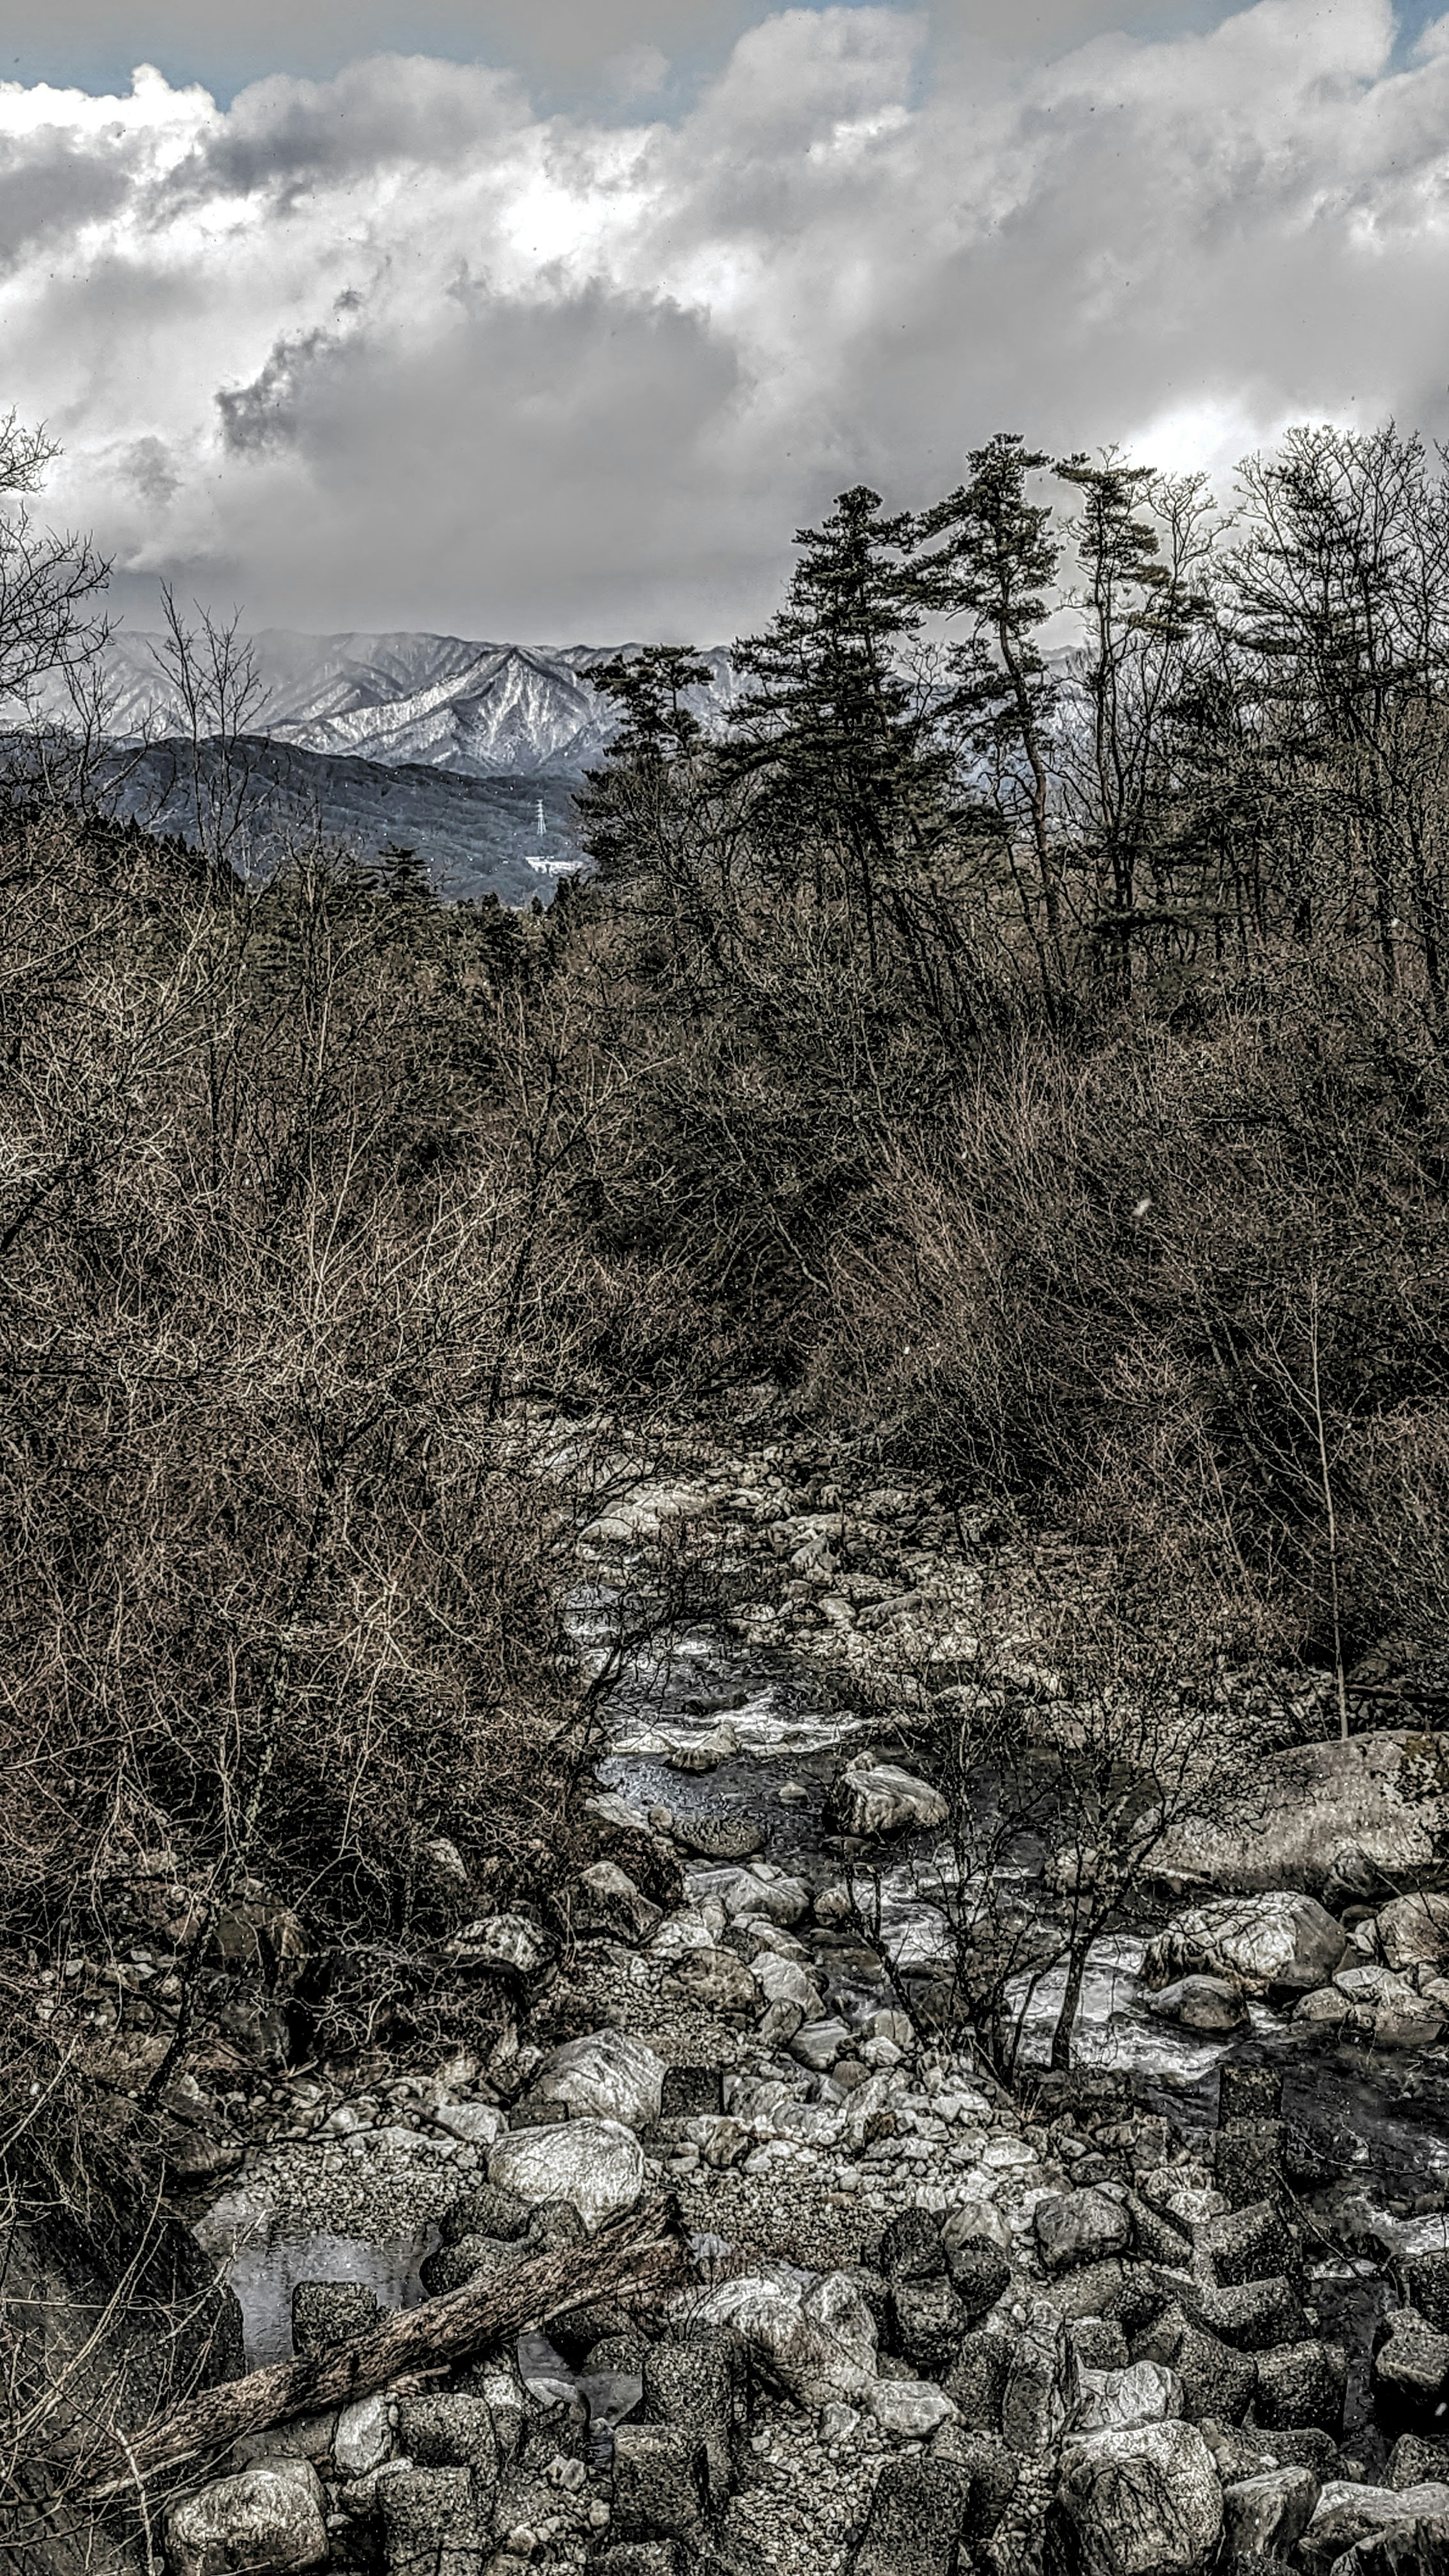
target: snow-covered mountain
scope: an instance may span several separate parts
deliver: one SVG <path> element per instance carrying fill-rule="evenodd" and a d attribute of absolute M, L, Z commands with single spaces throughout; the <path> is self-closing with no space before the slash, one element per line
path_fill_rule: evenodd
<path fill-rule="evenodd" d="M 588 682 L 589 669 L 627 647 L 534 647 L 417 633 L 312 635 L 270 628 L 250 638 L 265 695 L 245 727 L 300 750 L 388 765 L 428 766 L 474 778 L 577 777 L 598 759 L 618 721 L 612 707 Z M 183 730 L 182 708 L 156 657 L 156 636 L 120 629 L 104 650 L 107 729 L 126 737 L 171 735 Z M 725 704 L 732 688 L 728 655 L 718 648 L 702 655 L 717 676 L 713 690 L 698 693 L 705 718 Z"/>

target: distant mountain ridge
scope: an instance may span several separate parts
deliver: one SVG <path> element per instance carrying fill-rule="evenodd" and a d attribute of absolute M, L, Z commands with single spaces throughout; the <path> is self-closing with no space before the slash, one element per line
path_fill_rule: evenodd
<path fill-rule="evenodd" d="M 601 757 L 619 722 L 611 702 L 588 684 L 590 669 L 635 646 L 521 646 L 415 632 L 315 635 L 274 627 L 249 638 L 267 696 L 247 726 L 297 750 L 391 766 L 431 767 L 472 778 L 578 778 Z M 171 736 L 184 730 L 183 707 L 156 659 L 154 635 L 121 628 L 105 647 L 102 666 L 108 731 L 124 738 Z M 721 647 L 701 654 L 716 675 L 712 689 L 695 693 L 697 713 L 716 722 L 733 692 L 730 659 Z"/>

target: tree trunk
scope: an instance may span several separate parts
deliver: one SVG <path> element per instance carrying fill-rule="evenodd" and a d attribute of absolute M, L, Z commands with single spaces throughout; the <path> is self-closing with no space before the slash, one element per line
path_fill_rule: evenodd
<path fill-rule="evenodd" d="M 1084 1980 L 1088 1945 L 1085 1941 L 1080 1946 L 1074 1945 L 1069 1954 L 1067 1976 L 1061 2009 L 1052 2039 L 1050 2065 L 1052 2072 L 1069 2071 L 1072 2061 L 1072 2038 Z"/>
<path fill-rule="evenodd" d="M 513 2272 L 485 2274 L 442 2298 L 390 2314 L 371 2333 L 304 2359 L 278 2364 L 197 2394 L 130 2437 L 118 2437 L 104 2458 L 91 2464 L 86 2496 L 94 2503 L 136 2489 L 149 2475 L 295 2417 L 343 2405 L 373 2393 L 403 2374 L 455 2362 L 471 2352 L 542 2324 L 582 2300 L 661 2289 L 678 2275 L 681 2257 L 673 2204 L 657 2201 L 585 2245 L 521 2265 Z"/>

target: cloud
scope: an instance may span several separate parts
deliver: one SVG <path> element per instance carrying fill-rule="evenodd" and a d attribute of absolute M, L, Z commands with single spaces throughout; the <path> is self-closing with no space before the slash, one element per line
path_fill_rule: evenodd
<path fill-rule="evenodd" d="M 1405 60 L 1387 0 L 1259 0 L 1259 5 L 1172 38 L 1099 33 L 1054 60 L 1009 67 L 940 45 L 940 21 L 892 7 L 790 9 L 750 26 L 684 112 L 662 113 L 652 59 L 611 71 L 633 111 L 541 115 L 506 70 L 379 55 L 324 81 L 270 75 L 225 107 L 150 73 L 125 97 L 0 89 L 5 400 L 49 421 L 67 446 L 54 503 L 114 552 L 130 593 L 162 571 L 265 622 L 325 627 L 416 624 L 545 640 L 664 632 L 713 638 L 756 621 L 778 589 L 793 528 L 862 476 L 901 501 L 922 501 L 958 478 L 964 449 L 1005 425 L 1055 449 L 1109 440 L 1216 470 L 1296 417 L 1449 425 L 1445 353 L 1435 334 L 1449 221 L 1449 45 L 1433 37 Z M 617 10 L 614 34 L 654 24 Z"/>

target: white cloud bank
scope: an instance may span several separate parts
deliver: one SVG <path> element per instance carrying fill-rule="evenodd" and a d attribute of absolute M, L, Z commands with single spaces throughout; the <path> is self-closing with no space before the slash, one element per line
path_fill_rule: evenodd
<path fill-rule="evenodd" d="M 794 525 L 862 476 L 899 501 L 923 501 L 958 478 L 964 447 L 1008 426 L 1052 448 L 1123 438 L 1162 462 L 1221 465 L 1297 417 L 1449 425 L 1449 19 L 1396 71 L 1388 0 L 1262 0 L 1202 37 L 1098 39 L 1046 69 L 970 77 L 961 63 L 921 79 L 922 24 L 888 8 L 793 10 L 757 25 L 681 124 L 540 118 L 509 76 L 420 58 L 376 57 L 323 84 L 278 77 L 244 90 L 229 109 L 142 72 L 128 98 L 0 87 L 0 393 L 64 441 L 51 508 L 95 533 L 126 576 L 164 573 L 259 624 L 432 627 L 546 639 L 728 634 L 772 604 Z"/>

